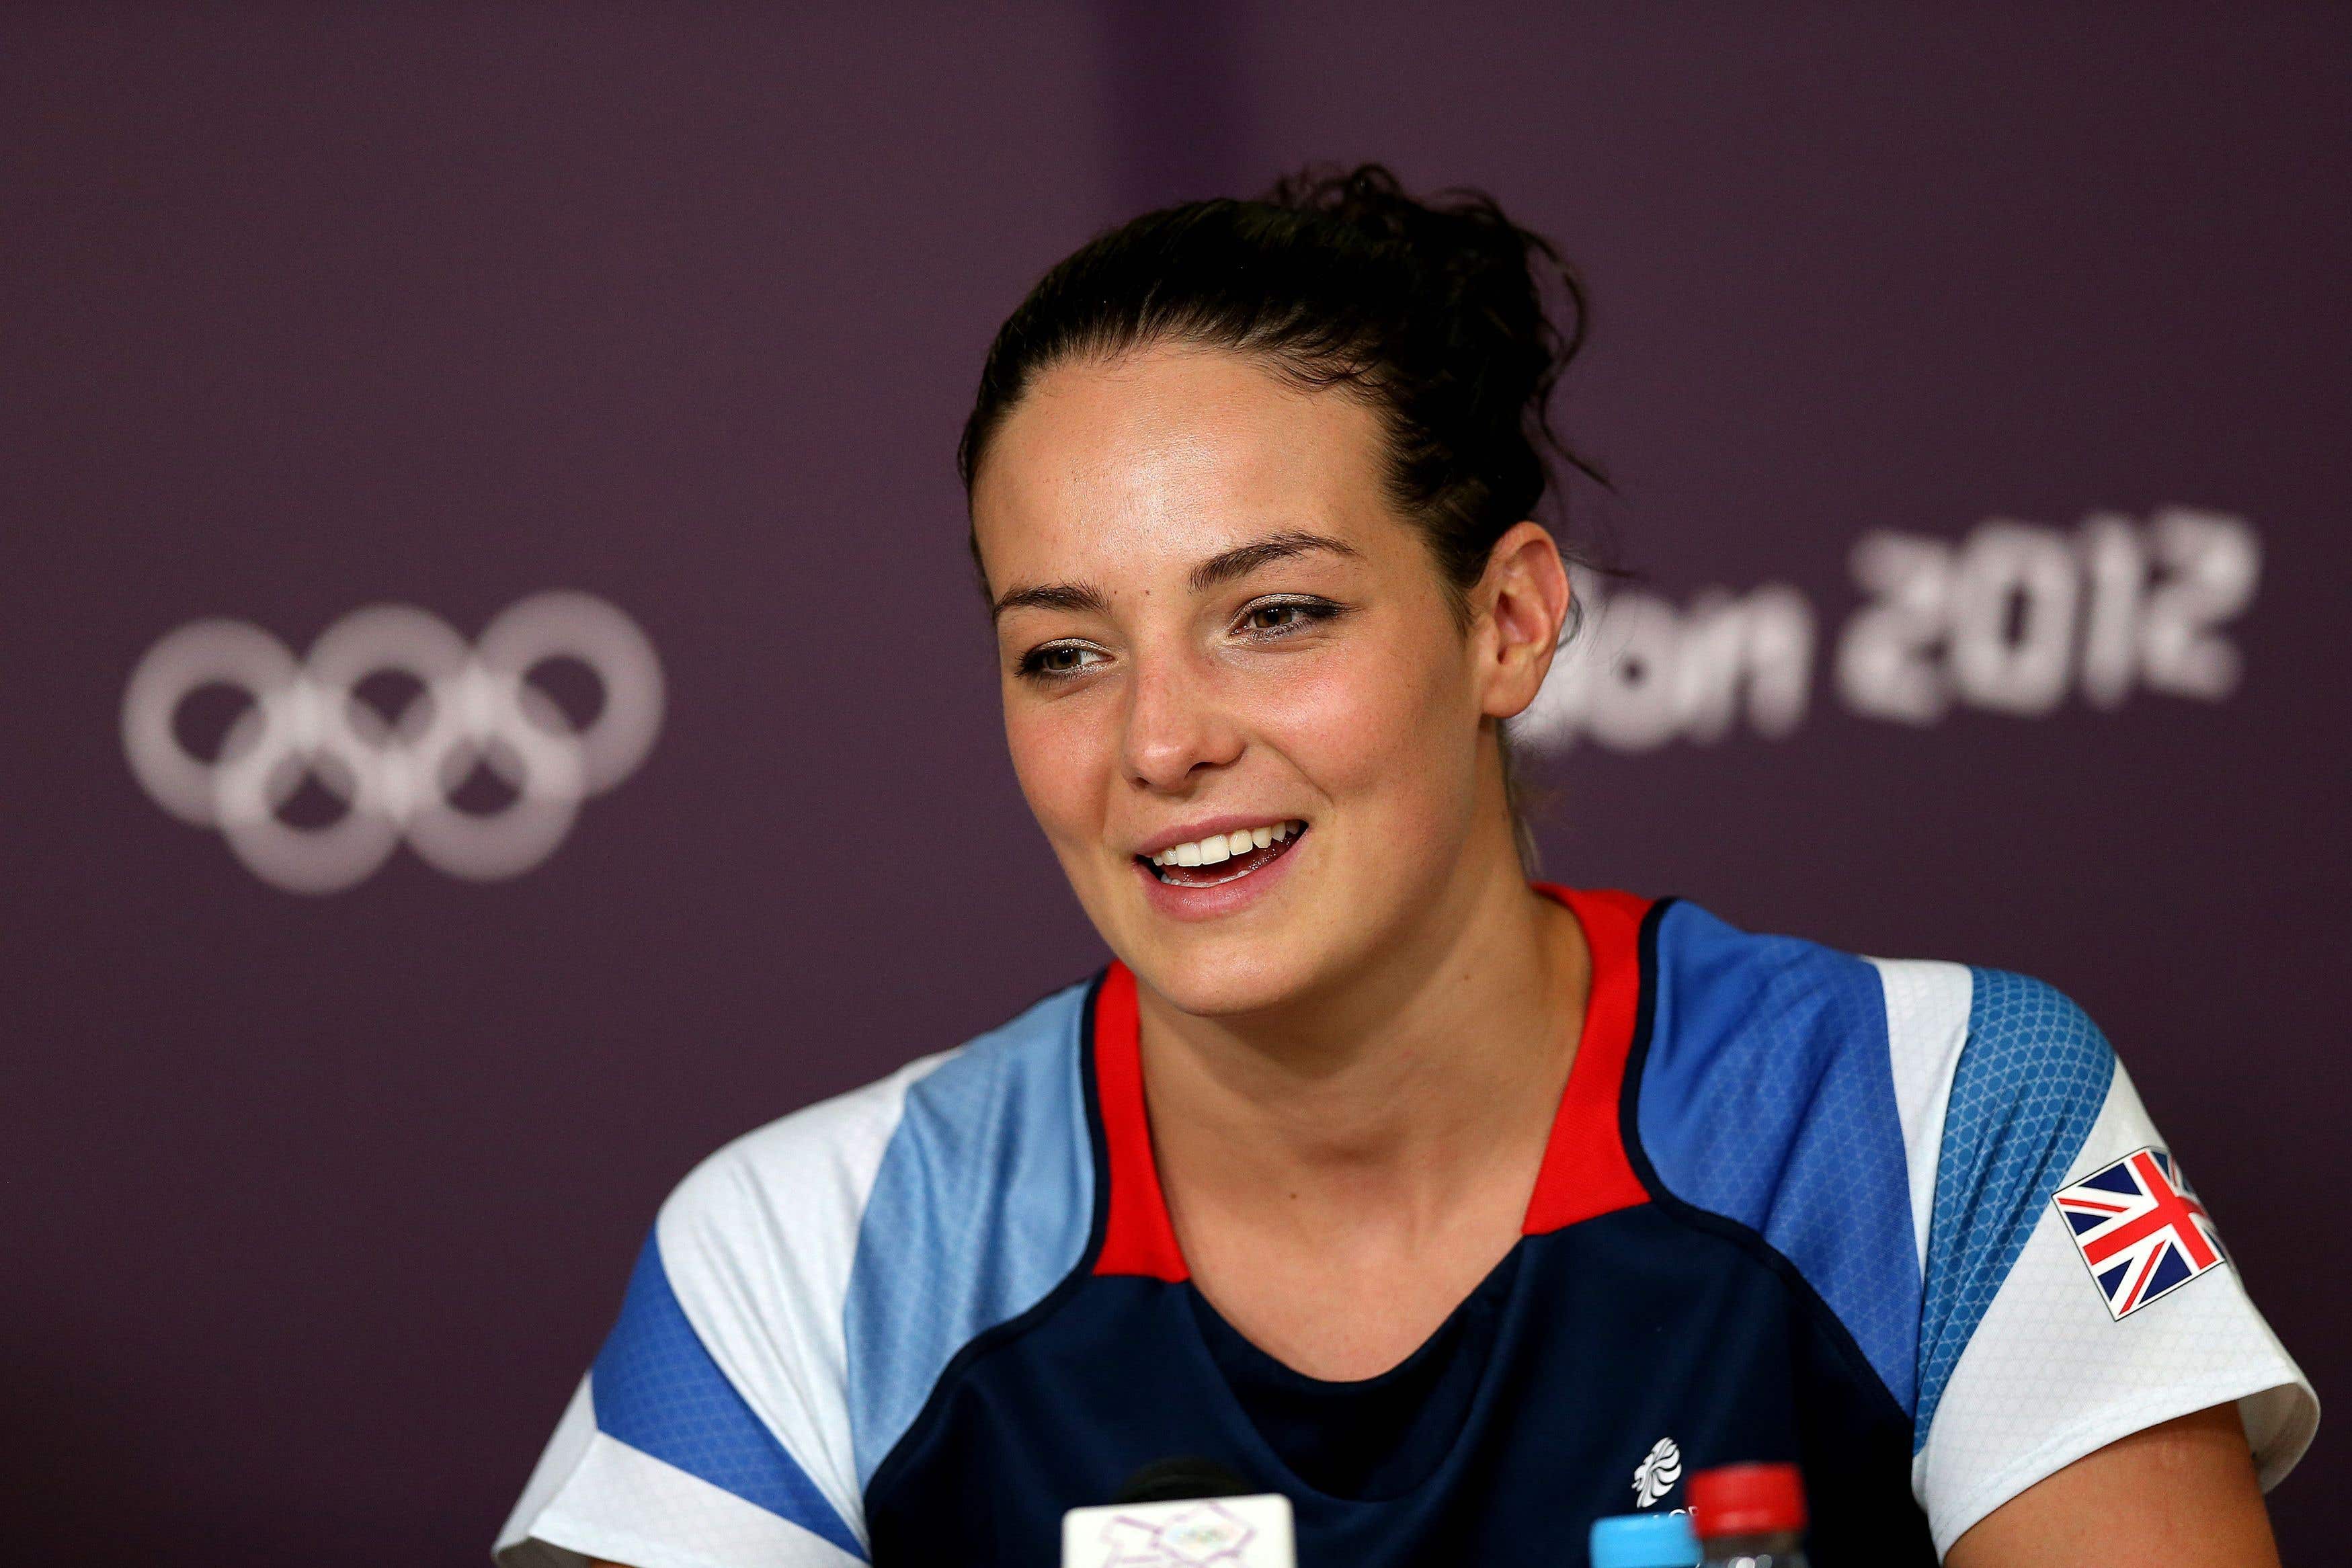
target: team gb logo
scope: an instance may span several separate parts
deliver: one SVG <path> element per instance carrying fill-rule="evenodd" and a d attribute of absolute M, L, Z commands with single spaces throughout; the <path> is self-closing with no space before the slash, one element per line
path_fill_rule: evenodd
<path fill-rule="evenodd" d="M 1663 1437 L 1655 1443 L 1647 1455 L 1635 1468 L 1632 1486 L 1636 1494 L 1638 1505 L 1646 1509 L 1664 1498 L 1682 1477 L 1682 1458 L 1678 1446 L 1671 1437 Z"/>

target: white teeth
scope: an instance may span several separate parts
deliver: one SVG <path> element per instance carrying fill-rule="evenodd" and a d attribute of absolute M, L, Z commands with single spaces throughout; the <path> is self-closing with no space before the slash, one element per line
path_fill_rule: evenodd
<path fill-rule="evenodd" d="M 1304 831 L 1304 822 L 1288 821 L 1208 836 L 1198 841 L 1172 846 L 1148 856 L 1153 866 L 1195 867 L 1217 864 L 1287 840 Z"/>

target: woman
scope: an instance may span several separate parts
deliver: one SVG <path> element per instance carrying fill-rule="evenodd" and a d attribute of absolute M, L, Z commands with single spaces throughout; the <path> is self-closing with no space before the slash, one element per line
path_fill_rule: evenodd
<path fill-rule="evenodd" d="M 2284 1473 L 2316 1422 L 2309 1388 L 2247 1301 L 2102 1037 L 2063 997 L 2031 980 L 1950 965 L 1869 961 L 1732 929 L 1691 905 L 1529 885 L 1503 727 L 1536 696 L 1574 609 L 1559 549 L 1541 526 L 1547 398 L 1581 330 L 1572 277 L 1561 331 L 1541 304 L 1552 250 L 1475 195 L 1425 205 L 1370 168 L 1147 215 L 1088 245 L 1043 280 L 992 346 L 961 450 L 1014 767 L 1042 829 L 1118 963 L 968 1045 L 751 1134 L 690 1175 L 661 1211 L 614 1329 L 507 1528 L 508 1561 L 634 1564 L 1050 1563 L 1065 1509 L 1110 1500 L 1140 1466 L 1196 1456 L 1294 1501 L 1304 1564 L 1579 1563 L 1593 1517 L 1679 1505 L 1686 1469 L 1743 1458 L 1796 1459 L 1810 1486 L 1816 1562 L 2021 1566 L 2100 1560 L 2274 1563 L 2257 1481 Z"/>

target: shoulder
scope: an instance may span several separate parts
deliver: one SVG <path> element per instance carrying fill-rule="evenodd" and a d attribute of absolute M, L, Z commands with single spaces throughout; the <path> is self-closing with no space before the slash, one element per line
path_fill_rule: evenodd
<path fill-rule="evenodd" d="M 1956 963 L 1868 958 L 1792 937 L 1746 933 L 1689 904 L 1663 908 L 1652 925 L 1647 1038 L 1640 1045 L 1630 1130 L 1656 1186 L 1674 1203 L 1737 1224 L 1780 1254 L 1839 1321 L 1900 1406 L 1916 1408 L 1921 1317 L 1932 1260 L 1941 1285 L 1977 1270 L 1996 1279 L 2106 1104 L 2116 1073 L 2113 1050 L 2081 1009 L 2043 981 Z"/>
<path fill-rule="evenodd" d="M 918 1059 L 876 1082 L 785 1115 L 730 1142 L 700 1163 L 671 1193 L 659 1218 L 664 1245 L 735 1247 L 754 1237 L 782 1243 L 798 1254 L 853 1245 L 868 1207 L 879 1197 L 898 1198 L 908 1176 L 951 1186 L 985 1180 L 1003 1145 L 1050 1143 L 1083 1127 L 1076 1043 L 1088 988 L 1081 984 L 1050 995 L 999 1028 L 949 1051 Z"/>
<path fill-rule="evenodd" d="M 1046 997 L 1005 1024 L 950 1051 L 916 1060 L 880 1081 L 782 1117 L 731 1142 L 698 1165 L 663 1204 L 656 1228 L 657 1259 L 690 1316 L 757 1323 L 770 1336 L 789 1319 L 794 1342 L 832 1366 L 845 1367 L 857 1323 L 844 1336 L 845 1311 L 883 1280 L 900 1285 L 945 1266 L 971 1271 L 1011 1238 L 982 1223 L 1019 1184 L 1029 1205 L 1085 1209 L 1090 1165 L 1079 1048 L 1089 988 L 1080 984 Z"/>
<path fill-rule="evenodd" d="M 658 1541 L 686 1539 L 740 1560 L 850 1563 L 866 1558 L 862 1493 L 875 1461 L 960 1343 L 1076 1258 L 1087 1232 L 1087 1135 L 1078 1053 L 1088 988 L 1076 987 L 1045 998 L 1001 1029 L 737 1138 L 696 1166 L 666 1200 L 627 1284 L 618 1319 L 502 1537 L 502 1553 L 535 1538 L 615 1560 L 646 1561 Z M 1025 1182 L 1021 1224 L 1006 1218 L 1006 1188 Z"/>
<path fill-rule="evenodd" d="M 1676 902 L 1662 907 L 1653 935 L 1640 1092 L 1644 1143 L 1654 1130 L 1670 1155 L 1683 1140 L 1733 1136 L 1775 1148 L 1832 1134 L 1851 1136 L 1891 1158 L 1894 1138 L 1906 1146 L 1940 1145 L 1983 1117 L 2054 1116 L 2062 1121 L 2098 1111 L 2114 1075 L 2115 1052 L 2084 1009 L 2052 985 L 2025 976 L 1951 962 L 1865 957 L 1794 937 L 1743 932 L 1693 904 Z"/>
<path fill-rule="evenodd" d="M 1079 984 L 1049 996 L 1003 1026 L 947 1052 L 916 1061 L 879 1082 L 782 1118 L 730 1143 L 695 1168 L 661 1208 L 654 1250 L 699 1340 L 758 1406 L 758 1390 L 775 1390 L 771 1408 L 835 1413 L 824 1442 L 859 1488 L 917 1413 L 946 1364 L 971 1339 L 1034 1305 L 1078 1264 L 1092 1229 L 1094 1176 L 1082 1051 L 1092 987 Z"/>

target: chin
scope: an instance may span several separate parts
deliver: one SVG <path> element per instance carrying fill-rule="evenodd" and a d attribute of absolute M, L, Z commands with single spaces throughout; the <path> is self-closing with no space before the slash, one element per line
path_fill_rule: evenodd
<path fill-rule="evenodd" d="M 1148 911 L 1139 911 L 1117 949 L 1144 986 L 1181 1012 L 1203 1019 L 1234 1019 L 1281 1014 L 1329 991 L 1335 979 L 1349 971 L 1348 944 L 1328 922 L 1295 906 L 1257 911 L 1234 921 L 1195 925 L 1167 921 Z"/>
<path fill-rule="evenodd" d="M 1280 1011 L 1312 992 L 1318 967 L 1307 955 L 1269 951 L 1264 943 L 1215 943 L 1151 944 L 1129 961 L 1139 981 L 1180 1011 L 1200 1018 L 1230 1018 Z"/>

